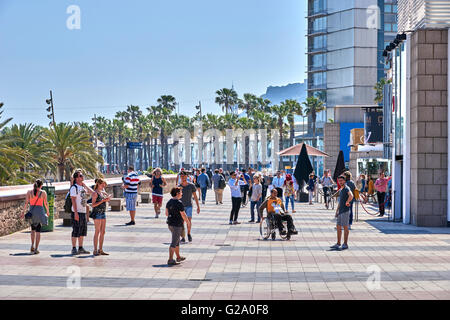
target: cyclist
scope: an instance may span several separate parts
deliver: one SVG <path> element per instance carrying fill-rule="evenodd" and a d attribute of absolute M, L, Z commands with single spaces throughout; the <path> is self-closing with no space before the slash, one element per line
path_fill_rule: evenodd
<path fill-rule="evenodd" d="M 286 213 L 285 208 L 281 199 L 277 197 L 277 189 L 272 189 L 269 197 L 260 205 L 259 210 L 260 220 L 263 216 L 264 209 L 267 209 L 267 214 L 268 218 L 273 218 L 275 221 L 281 235 L 286 235 L 286 231 L 284 230 L 283 221 L 287 221 L 288 230 L 289 234 L 298 234 L 295 228 L 292 217 Z"/>
<path fill-rule="evenodd" d="M 322 184 L 324 196 L 324 201 L 327 208 L 328 208 L 328 197 L 331 196 L 332 191 L 332 187 L 334 184 L 334 182 L 330 175 L 330 170 L 325 170 L 324 175 L 320 180 L 321 185 Z"/>

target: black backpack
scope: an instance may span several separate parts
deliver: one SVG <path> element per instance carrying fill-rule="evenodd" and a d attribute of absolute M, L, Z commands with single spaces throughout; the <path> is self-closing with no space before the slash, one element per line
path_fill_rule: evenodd
<path fill-rule="evenodd" d="M 72 213 L 72 201 L 70 195 L 70 189 L 75 185 L 72 185 L 69 190 L 68 194 L 66 195 L 64 207 L 64 211 L 67 213 Z M 76 187 L 76 192 L 78 195 L 78 190 Z"/>
<path fill-rule="evenodd" d="M 220 176 L 219 185 L 219 189 L 225 189 L 226 185 L 226 183 L 224 178 L 221 174 Z"/>

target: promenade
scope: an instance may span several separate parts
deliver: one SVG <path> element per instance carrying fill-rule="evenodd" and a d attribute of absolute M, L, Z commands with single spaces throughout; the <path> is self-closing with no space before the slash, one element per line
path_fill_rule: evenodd
<path fill-rule="evenodd" d="M 229 188 L 224 191 L 224 205 L 216 206 L 213 192 L 209 190 L 206 204 L 201 206 L 201 212 L 198 216 L 194 207 L 192 242 L 181 245 L 181 254 L 188 258 L 182 265 L 167 267 L 170 234 L 164 217 L 154 219 L 153 204 L 138 204 L 136 226 L 124 226 L 130 220 L 127 212 L 107 212 L 107 226 L 104 249 L 110 256 L 95 257 L 91 254 L 71 257 L 71 227 L 61 227 L 62 220 L 57 220 L 54 233 L 43 233 L 38 255 L 30 255 L 29 231 L 20 232 L 0 238 L 0 299 L 239 299 L 450 299 L 450 229 L 422 228 L 389 222 L 360 212 L 360 220 L 354 223 L 350 236 L 349 251 L 328 251 L 330 246 L 336 242 L 332 210 L 327 211 L 322 204 L 309 205 L 296 203 L 295 223 L 299 233 L 289 241 L 260 240 L 259 225 L 247 223 L 250 217 L 249 207 L 242 208 L 239 215 L 240 225 L 227 225 L 231 205 Z M 93 225 L 91 221 L 84 247 L 92 253 Z M 170 196 L 164 195 L 164 205 Z M 379 270 L 379 283 L 375 274 Z M 79 283 L 76 276 L 80 272 Z"/>

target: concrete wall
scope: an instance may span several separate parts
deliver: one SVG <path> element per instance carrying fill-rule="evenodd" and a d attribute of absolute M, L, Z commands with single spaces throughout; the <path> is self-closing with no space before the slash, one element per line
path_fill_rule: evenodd
<path fill-rule="evenodd" d="M 0 195 L 0 236 L 6 235 L 25 229 L 29 227 L 29 223 L 22 219 L 20 219 L 25 202 L 26 192 L 32 189 L 32 186 L 14 186 L 7 188 L 13 191 L 6 195 Z M 67 182 L 62 187 L 59 183 L 56 188 L 55 197 L 55 220 L 59 218 L 58 213 L 64 210 L 65 197 L 69 189 L 69 183 Z M 106 179 L 108 185 L 106 190 L 109 194 L 113 194 L 113 186 L 121 186 L 121 179 L 114 178 L 116 179 Z M 167 175 L 165 178 L 168 184 L 164 189 L 165 194 L 169 192 L 171 188 L 175 186 L 176 180 L 176 175 Z M 149 178 L 145 176 L 141 176 L 141 183 L 140 192 L 147 192 L 151 191 L 149 186 L 150 182 Z M 92 185 L 94 181 L 86 181 L 86 185 Z"/>
<path fill-rule="evenodd" d="M 411 98 L 410 109 L 411 124 L 410 128 L 411 140 L 411 223 L 417 226 L 429 226 L 442 227 L 447 225 L 447 142 L 447 56 L 447 30 L 418 30 L 411 35 Z"/>
<path fill-rule="evenodd" d="M 330 155 L 330 157 L 324 157 L 324 169 L 331 169 L 331 173 L 333 174 L 335 169 L 336 164 L 338 155 L 340 150 L 340 123 L 325 123 L 324 128 L 324 152 Z"/>

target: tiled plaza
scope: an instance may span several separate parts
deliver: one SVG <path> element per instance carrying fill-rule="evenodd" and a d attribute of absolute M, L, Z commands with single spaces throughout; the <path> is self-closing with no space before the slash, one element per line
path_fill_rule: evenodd
<path fill-rule="evenodd" d="M 420 228 L 391 222 L 365 214 L 360 208 L 359 221 L 354 223 L 350 236 L 349 249 L 344 251 L 329 251 L 329 246 L 335 243 L 334 212 L 326 210 L 322 204 L 309 205 L 297 203 L 294 218 L 299 234 L 288 241 L 260 240 L 259 225 L 249 223 L 249 206 L 240 210 L 239 219 L 241 224 L 231 226 L 227 224 L 231 207 L 229 189 L 224 192 L 224 205 L 216 206 L 213 192 L 209 190 L 207 203 L 201 206 L 201 214 L 197 215 L 194 208 L 192 243 L 181 245 L 181 253 L 188 258 L 182 265 L 167 267 L 170 234 L 164 217 L 154 219 L 153 204 L 139 204 L 135 226 L 124 226 L 130 219 L 126 212 L 107 212 L 107 228 L 104 249 L 110 256 L 95 257 L 91 255 L 71 257 L 71 227 L 61 227 L 62 220 L 56 220 L 55 232 L 42 234 L 39 256 L 29 254 L 30 243 L 28 230 L 0 238 L 0 299 L 253 299 L 450 299 L 450 229 Z M 84 248 L 92 252 L 93 225 L 90 223 Z M 376 281 L 376 270 L 380 270 L 380 282 Z M 82 276 L 78 283 L 75 275 L 78 270 Z"/>

